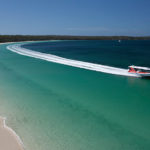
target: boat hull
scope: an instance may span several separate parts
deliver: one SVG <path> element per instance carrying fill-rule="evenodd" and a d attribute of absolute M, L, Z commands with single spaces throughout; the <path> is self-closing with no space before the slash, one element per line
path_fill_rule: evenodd
<path fill-rule="evenodd" d="M 137 73 L 139 76 L 144 77 L 150 77 L 150 73 Z"/>
<path fill-rule="evenodd" d="M 130 74 L 134 74 L 138 76 L 138 77 L 142 77 L 145 78 L 143 77 L 147 78 L 146 77 L 150 78 L 150 73 L 135 73 L 129 72 Z"/>

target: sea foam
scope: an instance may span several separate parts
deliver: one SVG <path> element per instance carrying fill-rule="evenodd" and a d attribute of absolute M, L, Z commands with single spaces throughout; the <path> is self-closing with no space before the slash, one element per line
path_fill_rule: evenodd
<path fill-rule="evenodd" d="M 25 149 L 25 147 L 21 139 L 12 128 L 8 127 L 6 124 L 6 119 L 8 118 L 4 117 L 1 117 L 0 115 L 0 120 L 2 120 L 2 124 L 3 128 L 4 128 L 9 131 L 9 132 L 13 134 L 13 135 L 16 139 L 19 145 L 20 145 L 22 149 Z"/>
<path fill-rule="evenodd" d="M 26 56 L 32 57 L 48 61 L 57 63 L 71 66 L 86 69 L 101 72 L 112 74 L 119 75 L 127 76 L 140 77 L 139 75 L 135 74 L 129 73 L 127 69 L 118 68 L 104 65 L 92 63 L 81 61 L 69 59 L 65 58 L 50 54 L 43 53 L 31 50 L 24 48 L 21 47 L 21 44 L 15 44 L 7 46 L 7 49 L 19 54 Z"/>

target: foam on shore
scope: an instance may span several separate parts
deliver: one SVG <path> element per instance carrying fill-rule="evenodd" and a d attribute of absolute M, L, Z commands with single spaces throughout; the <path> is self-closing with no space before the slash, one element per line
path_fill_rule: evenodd
<path fill-rule="evenodd" d="M 3 130 L 7 130 L 3 132 L 5 135 L 1 135 L 3 139 L 4 138 L 5 136 L 5 138 L 9 135 L 11 138 L 12 139 L 4 139 L 5 140 L 7 141 L 5 142 L 9 145 L 10 144 L 8 143 L 13 141 L 8 141 L 10 140 L 17 141 L 12 143 L 14 144 L 12 145 L 16 145 L 14 147 L 16 148 L 19 150 L 23 150 L 24 148 L 23 142 L 22 141 L 18 135 L 17 135 L 15 131 L 6 125 L 6 117 L 0 117 L 0 129 Z M 4 149 L 5 150 L 5 147 L 1 147 L 1 144 L 0 147 Z M 12 146 L 11 148 L 12 148 L 12 150 L 16 150 L 17 149 L 13 149 L 13 148 Z M 7 145 L 6 147 L 8 147 Z M 11 146 L 11 144 L 10 145 Z"/>
<path fill-rule="evenodd" d="M 135 74 L 133 74 L 129 73 L 127 69 L 118 68 L 104 65 L 97 64 L 81 61 L 69 59 L 65 58 L 50 54 L 43 53 L 31 50 L 24 48 L 21 47 L 21 44 L 15 44 L 7 46 L 7 50 L 8 49 L 14 52 L 22 55 L 36 58 L 41 59 L 52 62 L 58 63 L 75 67 L 91 70 L 101 72 L 112 74 L 119 75 L 127 76 L 140 77 L 139 75 Z"/>

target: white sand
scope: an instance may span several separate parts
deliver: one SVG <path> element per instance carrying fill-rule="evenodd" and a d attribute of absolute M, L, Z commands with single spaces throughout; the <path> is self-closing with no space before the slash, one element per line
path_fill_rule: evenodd
<path fill-rule="evenodd" d="M 15 132 L 5 124 L 5 118 L 0 117 L 0 150 L 23 150 L 23 145 L 21 141 Z"/>

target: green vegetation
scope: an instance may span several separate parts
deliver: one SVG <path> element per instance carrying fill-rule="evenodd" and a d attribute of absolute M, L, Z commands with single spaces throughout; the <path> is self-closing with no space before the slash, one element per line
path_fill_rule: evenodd
<path fill-rule="evenodd" d="M 51 40 L 150 40 L 150 36 L 144 37 L 139 37 L 123 36 L 68 36 L 66 35 L 62 36 L 58 35 L 0 35 L 0 43 L 5 42 L 10 42 L 27 41 L 34 41 Z"/>

